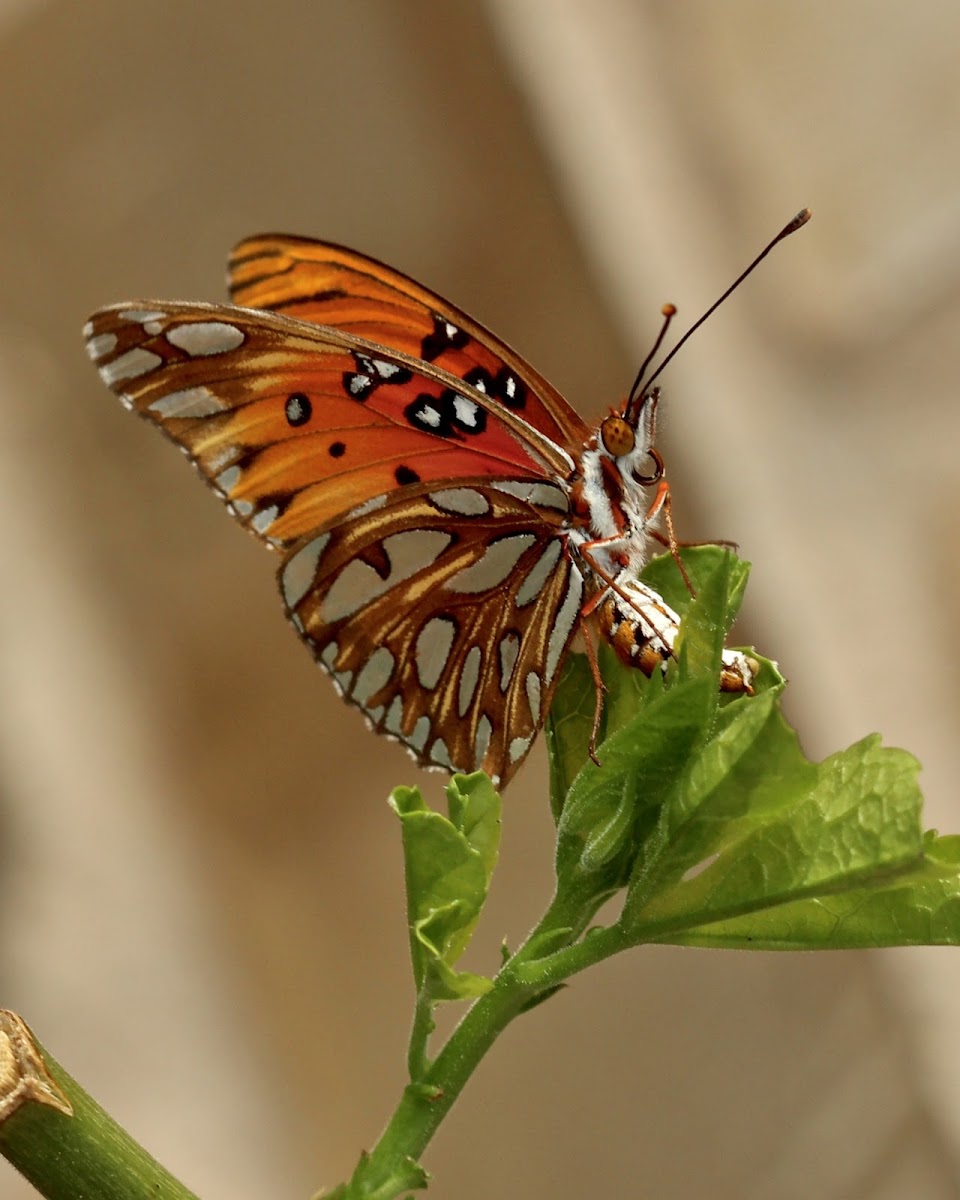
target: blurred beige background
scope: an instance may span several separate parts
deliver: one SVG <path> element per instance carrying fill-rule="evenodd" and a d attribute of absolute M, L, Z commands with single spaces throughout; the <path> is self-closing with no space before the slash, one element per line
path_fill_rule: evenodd
<path fill-rule="evenodd" d="M 0 938 L 3 1003 L 19 1009 L 68 1068 L 203 1200 L 304 1196 L 343 1177 L 377 1134 L 402 1085 L 409 996 L 398 833 L 383 800 L 393 783 L 420 782 L 437 803 L 442 782 L 366 731 L 292 637 L 281 615 L 268 556 L 239 532 L 164 441 L 113 402 L 85 360 L 79 327 L 92 307 L 137 296 L 222 299 L 224 254 L 241 235 L 277 228 L 352 244 L 419 277 L 504 335 L 591 417 L 622 396 L 669 300 L 691 321 L 793 212 L 809 203 L 816 215 L 699 334 L 669 373 L 663 438 L 682 537 L 733 537 L 756 566 L 740 635 L 779 659 L 793 682 L 788 703 L 810 753 L 820 757 L 875 728 L 922 757 L 930 825 L 957 831 L 959 412 L 960 226 L 960 8 L 949 2 L 704 0 L 325 0 L 271 3 L 0 0 L 0 511 L 5 585 L 0 596 Z M 949 951 L 780 956 L 651 949 L 598 968 L 507 1033 L 428 1152 L 438 1198 L 628 1196 L 764 1200 L 960 1197 L 960 969 Z M 502 868 L 471 965 L 490 970 L 502 935 L 516 941 L 540 911 L 550 887 L 550 830 L 541 747 L 508 793 Z M 0 1162 L 0 1197 L 21 1200 L 28 1189 Z"/>

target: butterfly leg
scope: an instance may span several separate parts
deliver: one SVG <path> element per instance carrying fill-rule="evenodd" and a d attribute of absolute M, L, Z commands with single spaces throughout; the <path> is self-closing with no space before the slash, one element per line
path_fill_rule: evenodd
<path fill-rule="evenodd" d="M 681 543 L 676 538 L 673 522 L 671 496 L 669 484 L 666 479 L 661 479 L 656 493 L 647 513 L 647 522 L 651 523 L 662 514 L 667 528 L 666 537 L 653 528 L 647 531 L 661 544 L 668 548 L 692 597 L 696 599 L 696 593 L 685 567 L 680 552 Z"/>
<path fill-rule="evenodd" d="M 676 544 L 678 548 L 696 548 L 704 546 L 716 546 L 736 552 L 739 548 L 739 543 L 726 539 L 709 539 L 700 541 L 677 540 Z M 649 537 L 668 550 L 670 546 L 670 540 L 658 530 L 651 529 L 647 531 Z"/>
<path fill-rule="evenodd" d="M 579 553 L 591 570 L 605 586 L 598 590 L 581 609 L 581 618 L 590 616 L 603 605 L 612 592 L 628 606 L 633 606 L 634 598 L 628 590 L 635 582 L 632 577 L 628 580 L 626 589 L 622 581 L 622 572 L 614 576 L 598 561 L 592 552 L 598 549 L 611 548 L 622 544 L 624 539 L 619 535 L 613 537 L 584 542 L 578 548 Z"/>
<path fill-rule="evenodd" d="M 582 633 L 587 656 L 593 678 L 595 689 L 595 708 L 593 724 L 588 748 L 589 756 L 598 767 L 602 765 L 596 753 L 597 742 L 603 713 L 604 695 L 607 689 L 601 675 L 596 647 L 591 633 L 589 617 L 596 606 L 597 596 L 595 596 L 582 608 L 580 629 Z"/>

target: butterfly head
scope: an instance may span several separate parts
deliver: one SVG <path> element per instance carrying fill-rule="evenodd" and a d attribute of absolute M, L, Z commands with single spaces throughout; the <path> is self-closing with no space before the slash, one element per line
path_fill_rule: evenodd
<path fill-rule="evenodd" d="M 663 476 L 664 462 L 654 445 L 656 433 L 656 414 L 659 401 L 659 389 L 654 390 L 628 402 L 623 413 L 612 413 L 601 422 L 598 433 L 597 444 L 602 453 L 615 461 L 622 475 L 643 486 L 648 486 L 658 482 Z"/>

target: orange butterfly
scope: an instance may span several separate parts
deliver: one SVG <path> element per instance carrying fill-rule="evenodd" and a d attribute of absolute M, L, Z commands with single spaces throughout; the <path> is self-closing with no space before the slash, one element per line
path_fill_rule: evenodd
<path fill-rule="evenodd" d="M 240 242 L 229 260 L 233 305 L 140 301 L 100 309 L 84 327 L 89 352 L 107 386 L 175 441 L 239 522 L 282 556 L 278 581 L 288 617 L 345 698 L 362 709 L 373 728 L 404 743 L 422 765 L 466 772 L 481 768 L 504 785 L 522 762 L 547 713 L 562 661 L 579 629 L 592 652 L 591 626 L 611 642 L 624 662 L 649 673 L 667 664 L 679 619 L 660 597 L 635 579 L 669 498 L 661 459 L 654 446 L 657 391 L 636 384 L 624 408 L 591 430 L 542 376 L 480 324 L 407 277 L 361 254 L 327 243 L 285 236 L 259 236 Z M 740 653 L 726 651 L 720 686 L 749 691 L 754 664 Z"/>

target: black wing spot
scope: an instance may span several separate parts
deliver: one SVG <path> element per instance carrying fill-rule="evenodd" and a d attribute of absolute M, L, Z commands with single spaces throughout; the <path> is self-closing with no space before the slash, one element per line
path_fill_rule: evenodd
<path fill-rule="evenodd" d="M 451 417 L 450 405 L 445 402 L 446 393 L 439 397 L 434 396 L 429 393 L 422 393 L 404 409 L 405 416 L 412 426 L 422 431 L 442 437 L 452 437 L 454 433 Z"/>
<path fill-rule="evenodd" d="M 377 358 L 353 351 L 356 370 L 352 372 L 344 372 L 342 378 L 343 389 L 353 399 L 364 403 L 377 388 L 383 385 L 402 385 L 408 383 L 413 378 L 411 370 L 389 360 Z"/>
<path fill-rule="evenodd" d="M 375 386 L 371 377 L 361 372 L 343 372 L 342 381 L 344 390 L 349 397 L 360 402 L 366 401 L 373 390 Z"/>
<path fill-rule="evenodd" d="M 504 406 L 514 410 L 520 410 L 525 407 L 528 393 L 525 384 L 504 364 L 495 377 L 483 366 L 474 367 L 464 375 L 464 380 L 482 393 L 500 401 Z"/>
<path fill-rule="evenodd" d="M 487 423 L 487 412 L 473 400 L 452 389 L 446 389 L 438 397 L 426 392 L 420 394 L 405 410 L 406 419 L 417 429 L 440 437 L 462 439 L 466 435 L 470 436 L 483 433 Z"/>
<path fill-rule="evenodd" d="M 527 389 L 524 383 L 507 366 L 503 366 L 498 373 L 494 382 L 494 394 L 500 398 L 506 407 L 519 411 L 525 407 L 527 400 Z"/>
<path fill-rule="evenodd" d="M 412 373 L 409 369 L 389 360 L 376 358 L 365 361 L 365 370 L 368 364 L 377 385 L 381 384 L 400 385 L 408 383 L 412 377 Z"/>
<path fill-rule="evenodd" d="M 406 466 L 400 466 L 395 471 L 395 478 L 397 483 L 401 486 L 420 482 L 421 478 L 417 472 Z"/>
<path fill-rule="evenodd" d="M 432 316 L 434 328 L 432 332 L 425 336 L 421 344 L 421 357 L 427 361 L 433 361 L 447 349 L 463 349 L 469 342 L 471 337 L 468 333 L 435 312 Z"/>
<path fill-rule="evenodd" d="M 336 441 L 329 446 L 328 451 L 331 457 L 336 458 L 342 457 L 346 450 L 346 444 L 341 441 Z"/>
<path fill-rule="evenodd" d="M 482 366 L 475 366 L 463 376 L 465 382 L 469 384 L 482 393 L 491 396 L 496 395 L 496 384 L 490 372 Z"/>
<path fill-rule="evenodd" d="M 296 392 L 288 395 L 285 406 L 285 414 L 288 424 L 292 427 L 300 427 L 307 423 L 312 415 L 312 404 L 307 395 L 301 392 Z"/>

